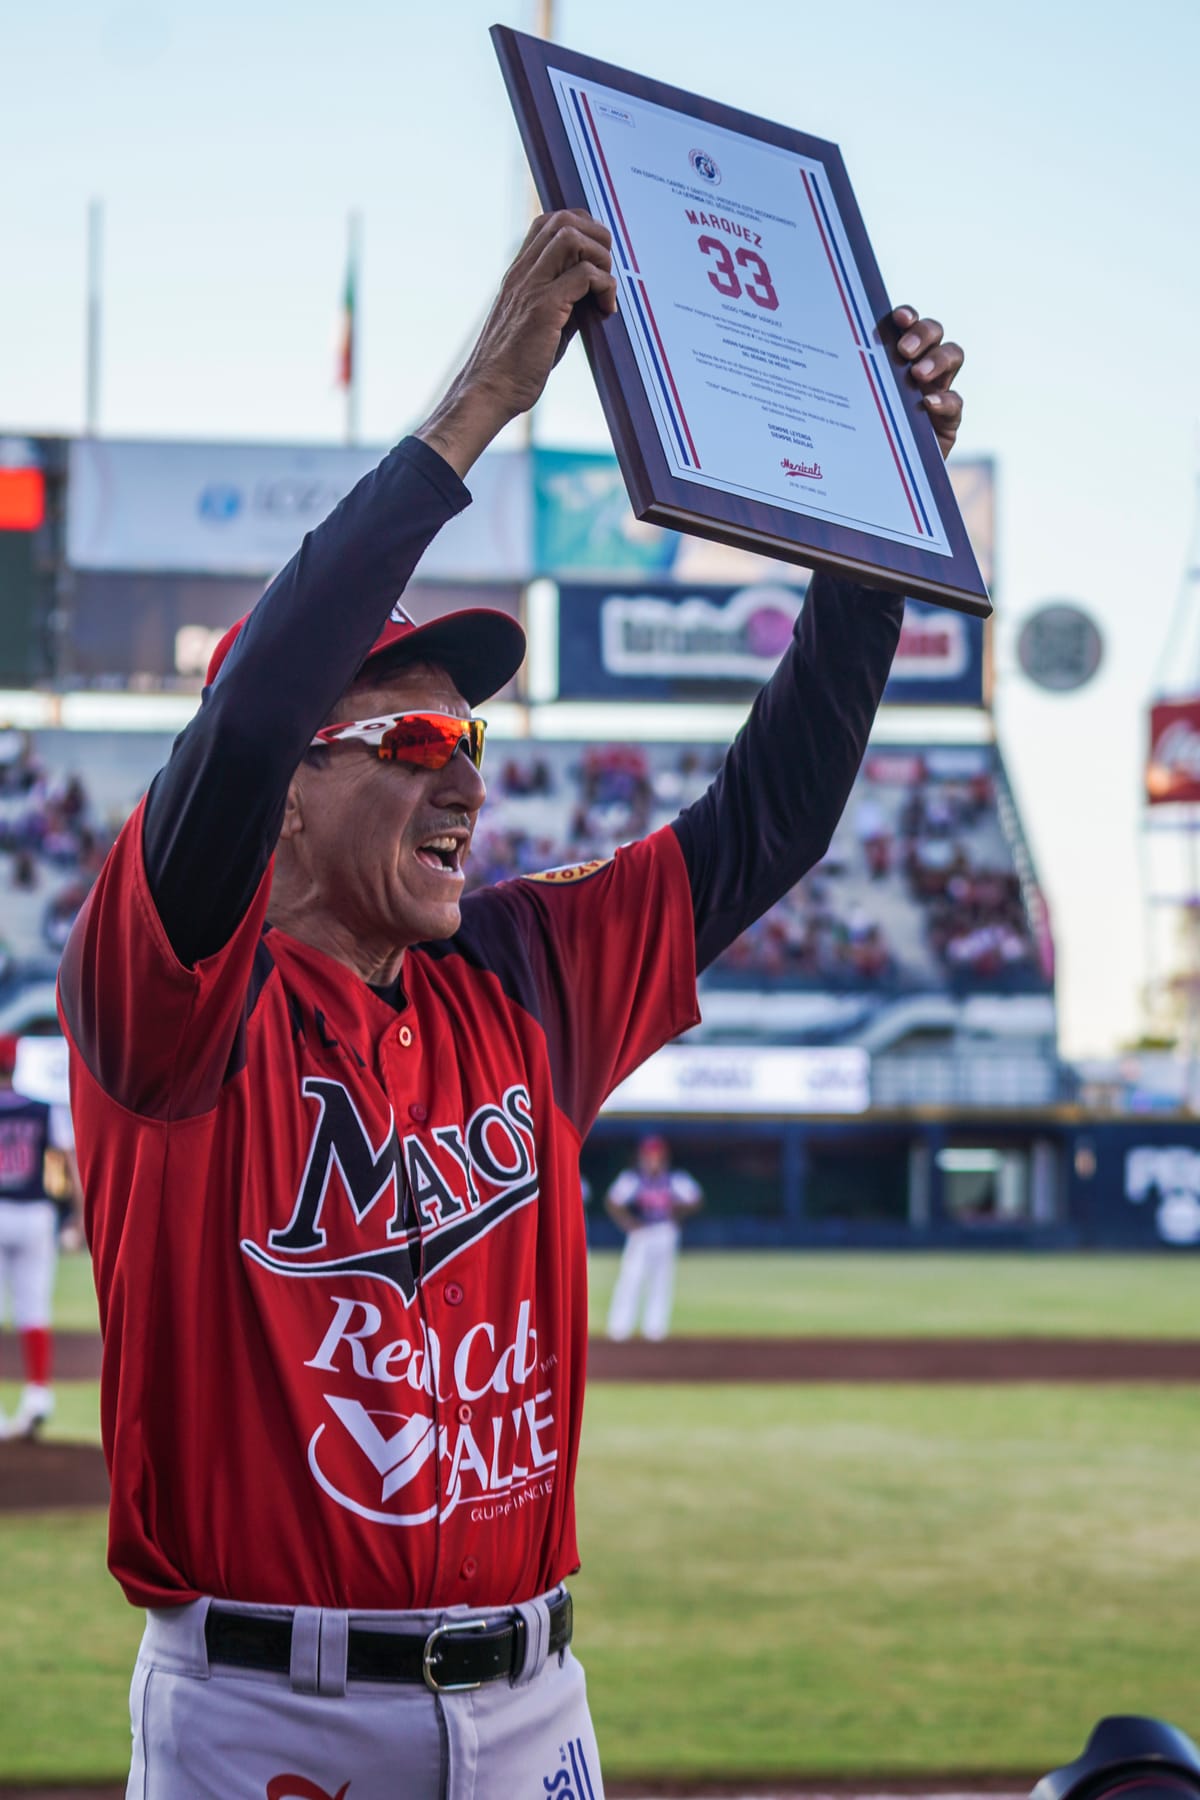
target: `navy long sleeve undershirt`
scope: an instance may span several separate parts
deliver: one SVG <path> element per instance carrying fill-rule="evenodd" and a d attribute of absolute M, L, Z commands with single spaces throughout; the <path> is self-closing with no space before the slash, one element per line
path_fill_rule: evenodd
<path fill-rule="evenodd" d="M 263 596 L 150 791 L 142 829 L 146 872 L 160 917 L 176 956 L 189 966 L 222 948 L 253 899 L 278 837 L 289 783 L 313 735 L 352 680 L 432 537 L 471 497 L 447 463 L 420 440 L 409 437 L 390 453 L 306 540 Z M 695 909 L 698 967 L 705 967 L 823 856 L 853 785 L 899 636 L 903 602 L 820 574 L 814 578 L 791 644 L 706 793 L 674 822 L 688 869 Z"/>

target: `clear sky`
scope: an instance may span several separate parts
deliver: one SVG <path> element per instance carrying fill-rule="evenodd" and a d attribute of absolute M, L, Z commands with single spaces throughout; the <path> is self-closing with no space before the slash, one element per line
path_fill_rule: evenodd
<path fill-rule="evenodd" d="M 966 347 L 964 449 L 999 459 L 998 726 L 1059 938 L 1062 1045 L 1069 1055 L 1108 1051 L 1135 1031 L 1145 963 L 1139 810 L 1145 708 L 1153 685 L 1200 672 L 1160 667 L 1191 534 L 1200 414 L 1195 302 L 1200 295 L 1200 7 L 1194 1 L 1008 0 L 1004 6 L 933 0 L 908 12 L 878 0 L 821 9 L 783 1 L 558 0 L 557 37 L 575 47 L 839 142 L 892 297 L 934 312 Z M 102 428 L 112 434 L 332 440 L 343 418 L 331 377 L 348 208 L 361 209 L 366 241 L 361 286 L 363 436 L 384 442 L 418 419 L 465 350 L 524 223 L 528 189 L 516 133 L 486 30 L 494 20 L 532 29 L 534 0 L 209 0 L 205 7 L 137 0 L 61 0 L 6 9 L 0 76 L 0 429 L 74 431 L 83 423 L 84 216 L 92 195 L 106 204 Z M 1015 668 L 1016 628 L 1039 601 L 1062 596 L 1084 603 L 1106 635 L 1106 667 L 1086 691 L 1057 699 L 1032 688 Z M 572 352 L 537 423 L 542 442 L 606 442 L 583 360 Z"/>

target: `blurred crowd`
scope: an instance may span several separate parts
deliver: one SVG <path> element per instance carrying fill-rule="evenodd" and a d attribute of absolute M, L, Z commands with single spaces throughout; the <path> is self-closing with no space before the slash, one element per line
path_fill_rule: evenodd
<path fill-rule="evenodd" d="M 78 774 L 51 773 L 39 762 L 29 733 L 0 725 L 0 885 L 13 898 L 0 909 L 0 976 L 33 947 L 17 922 L 35 919 L 40 949 L 55 956 L 61 952 L 72 923 L 103 862 L 112 836 L 96 828 L 83 778 Z"/>
<path fill-rule="evenodd" d="M 477 828 L 468 869 L 468 890 L 511 876 L 608 857 L 621 845 L 646 834 L 700 795 L 719 765 L 722 753 L 708 746 L 678 749 L 652 760 L 641 745 L 627 744 L 560 746 L 525 757 L 509 756 L 495 773 L 489 770 L 489 800 Z M 539 803 L 529 809 L 520 804 L 529 798 Z M 557 828 L 548 834 L 548 821 Z"/>
<path fill-rule="evenodd" d="M 1039 979 L 1035 947 L 1012 854 L 1000 824 L 994 776 L 985 767 L 954 778 L 933 773 L 919 754 L 868 759 L 829 853 L 811 873 L 730 947 L 715 966 L 715 977 L 743 985 L 766 979 L 819 987 L 920 986 L 928 982 L 1010 986 Z M 712 747 L 619 745 L 544 748 L 508 757 L 492 776 L 491 798 L 476 835 L 468 885 L 475 887 L 512 875 L 610 856 L 617 847 L 662 824 L 701 793 L 724 753 Z"/>
<path fill-rule="evenodd" d="M 870 754 L 827 855 L 810 874 L 723 954 L 711 979 L 744 987 L 768 980 L 815 988 L 912 990 L 928 984 L 1022 986 L 1038 979 L 1037 956 L 1012 852 L 1000 825 L 994 776 L 986 766 L 952 777 L 930 768 L 921 752 Z M 622 744 L 501 746 L 488 767 L 490 797 L 477 829 L 468 871 L 469 890 L 524 873 L 609 857 L 618 846 L 662 825 L 702 793 L 724 755 L 720 747 Z M 12 898 L 0 912 L 0 979 L 30 947 L 31 932 L 43 957 L 57 957 L 111 841 L 112 822 L 99 826 L 82 776 L 45 769 L 28 734 L 0 725 L 0 884 Z"/>

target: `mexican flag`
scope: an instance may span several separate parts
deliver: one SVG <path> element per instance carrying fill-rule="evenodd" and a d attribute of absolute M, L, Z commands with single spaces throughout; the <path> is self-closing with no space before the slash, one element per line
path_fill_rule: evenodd
<path fill-rule="evenodd" d="M 339 386 L 349 389 L 353 382 L 355 350 L 357 263 L 355 235 L 352 228 L 350 244 L 348 252 L 339 338 L 336 382 Z"/>

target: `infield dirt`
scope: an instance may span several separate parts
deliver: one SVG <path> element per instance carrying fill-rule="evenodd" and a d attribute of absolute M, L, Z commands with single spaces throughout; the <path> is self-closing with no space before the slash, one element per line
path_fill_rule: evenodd
<path fill-rule="evenodd" d="M 1200 1383 L 1200 1340 L 1164 1339 L 876 1337 L 710 1338 L 676 1337 L 661 1343 L 590 1341 L 588 1374 L 591 1381 L 649 1383 L 857 1384 Z M 0 1442 L 0 1512 L 106 1506 L 108 1487 L 101 1451 L 92 1444 Z M 91 1332 L 56 1333 L 56 1371 L 63 1380 L 96 1380 L 100 1365 L 100 1339 Z"/>
<path fill-rule="evenodd" d="M 673 1337 L 657 1344 L 638 1339 L 621 1344 L 594 1337 L 589 1344 L 588 1376 L 593 1381 L 687 1382 L 919 1383 L 1112 1382 L 1142 1381 L 1185 1383 L 1200 1381 L 1200 1339 L 1083 1337 L 807 1336 L 781 1337 Z M 62 1380 L 96 1380 L 100 1372 L 100 1338 L 93 1332 L 58 1331 L 55 1335 L 56 1372 Z"/>

